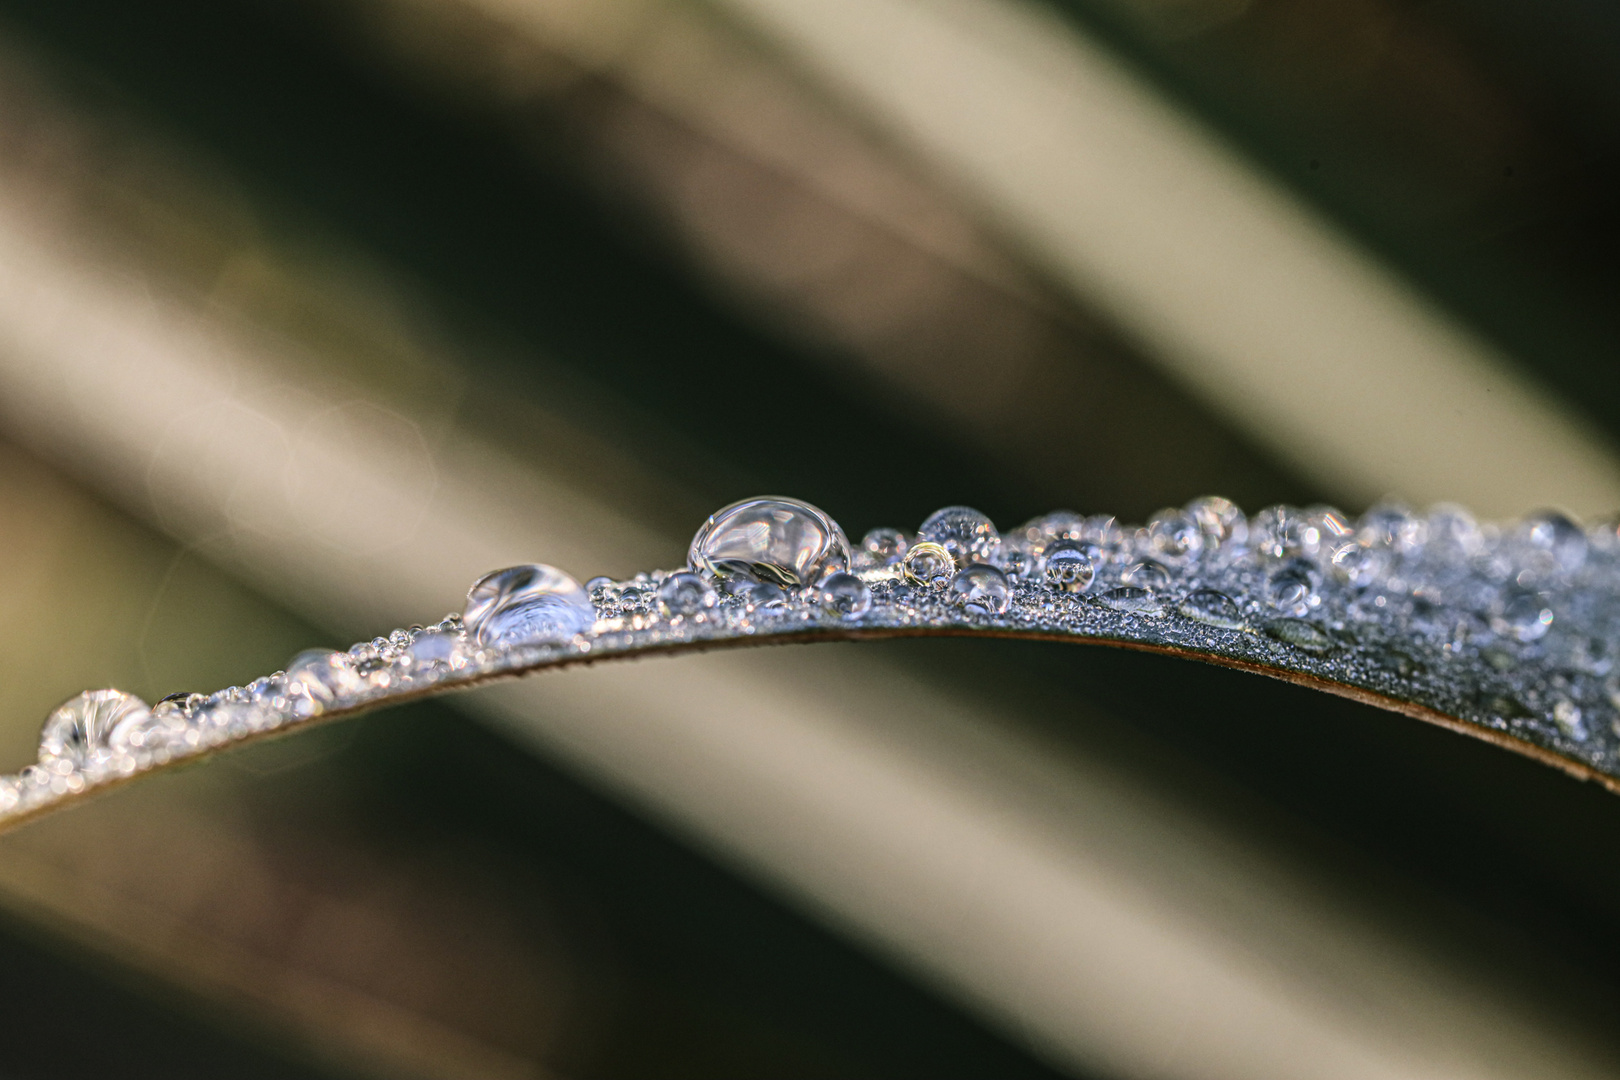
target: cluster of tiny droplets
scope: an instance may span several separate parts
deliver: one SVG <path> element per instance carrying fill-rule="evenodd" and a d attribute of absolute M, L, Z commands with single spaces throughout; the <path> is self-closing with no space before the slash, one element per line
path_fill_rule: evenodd
<path fill-rule="evenodd" d="M 1378 506 L 1355 521 L 1330 508 L 1271 507 L 1249 517 L 1225 499 L 1209 497 L 1157 514 L 1143 527 L 1057 510 L 1004 533 L 970 507 L 945 507 L 912 532 L 877 528 L 852 545 L 834 520 L 811 505 L 783 497 L 745 500 L 719 511 L 698 530 L 685 568 L 579 583 L 557 569 L 537 563 L 495 572 L 474 583 L 465 613 L 363 642 L 344 652 L 309 650 L 274 674 L 211 694 L 175 693 L 152 706 L 116 690 L 87 691 L 61 706 L 44 723 L 37 763 L 0 780 L 0 817 L 29 812 L 73 793 L 263 733 L 421 693 L 577 659 L 756 637 L 961 630 L 1053 636 L 1154 646 L 1316 678 L 1429 710 L 1512 737 L 1596 772 L 1620 779 L 1620 533 L 1612 523 L 1585 529 L 1550 511 L 1507 526 L 1480 524 L 1460 508 L 1440 506 L 1421 516 L 1398 506 Z"/>

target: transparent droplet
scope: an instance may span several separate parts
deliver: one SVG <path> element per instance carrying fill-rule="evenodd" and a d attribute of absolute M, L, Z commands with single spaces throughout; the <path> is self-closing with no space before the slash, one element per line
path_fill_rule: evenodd
<path fill-rule="evenodd" d="M 104 689 L 82 693 L 64 703 L 50 714 L 41 730 L 38 758 L 42 765 L 62 762 L 74 768 L 84 768 L 96 764 L 110 754 L 116 742 L 122 743 L 124 732 L 150 718 L 151 711 L 145 702 L 134 696 L 115 689 Z"/>
<path fill-rule="evenodd" d="M 930 541 L 920 541 L 910 547 L 902 563 L 905 578 L 912 583 L 932 588 L 945 588 L 955 574 L 955 564 L 951 555 L 943 545 Z"/>
<path fill-rule="evenodd" d="M 1216 496 L 1206 496 L 1194 500 L 1186 505 L 1185 511 L 1198 525 L 1208 546 L 1241 545 L 1247 540 L 1249 531 L 1248 522 L 1240 508 L 1228 499 Z"/>
<path fill-rule="evenodd" d="M 1066 510 L 1058 510 L 1032 519 L 1015 531 L 1014 535 L 1028 545 L 1032 552 L 1039 553 L 1055 541 L 1079 541 L 1086 538 L 1086 518 L 1072 511 Z"/>
<path fill-rule="evenodd" d="M 1389 549 L 1381 547 L 1369 548 L 1356 541 L 1340 543 L 1328 559 L 1328 564 L 1337 579 L 1355 588 L 1362 588 L 1373 584 L 1383 576 L 1388 566 L 1389 558 Z"/>
<path fill-rule="evenodd" d="M 1191 514 L 1178 510 L 1162 510 L 1151 519 L 1146 530 L 1147 547 L 1156 560 L 1172 565 L 1180 565 L 1196 558 L 1203 549 L 1205 537 L 1199 524 Z"/>
<path fill-rule="evenodd" d="M 1472 557 L 1483 549 L 1484 539 L 1477 522 L 1467 510 L 1451 504 L 1438 504 L 1430 509 L 1426 526 L 1429 543 L 1448 554 Z"/>
<path fill-rule="evenodd" d="M 1045 553 L 1044 577 L 1048 584 L 1059 591 L 1082 594 L 1093 582 L 1096 570 L 1094 561 L 1081 544 L 1074 541 L 1059 541 L 1052 544 Z"/>
<path fill-rule="evenodd" d="M 494 572 L 481 578 L 471 587 L 463 617 L 469 635 L 479 646 L 506 646 L 561 642 L 589 629 L 595 621 L 595 611 L 583 588 L 568 574 L 546 564 L 525 564 Z"/>
<path fill-rule="evenodd" d="M 348 703 L 364 688 L 364 681 L 350 654 L 323 649 L 311 649 L 299 653 L 287 666 L 283 681 L 288 695 L 305 699 L 310 707 L 300 710 L 303 716 Z"/>
<path fill-rule="evenodd" d="M 426 675 L 455 668 L 461 659 L 459 641 L 456 635 L 437 630 L 419 632 L 405 649 L 412 675 Z"/>
<path fill-rule="evenodd" d="M 779 586 L 769 582 L 751 582 L 744 593 L 745 609 L 750 613 L 765 616 L 785 612 L 787 608 L 789 598 L 787 592 Z"/>
<path fill-rule="evenodd" d="M 1560 697 L 1556 699 L 1551 710 L 1551 717 L 1566 737 L 1582 742 L 1589 737 L 1581 708 L 1569 699 Z"/>
<path fill-rule="evenodd" d="M 888 567 L 897 565 L 904 557 L 910 545 L 909 538 L 901 530 L 883 527 L 870 530 L 863 538 L 861 544 L 861 551 L 867 564 L 876 567 Z"/>
<path fill-rule="evenodd" d="M 799 500 L 779 497 L 761 497 L 736 502 L 713 514 L 695 534 L 688 552 L 688 567 L 694 571 L 718 577 L 743 576 L 791 589 L 815 583 L 831 572 L 849 570 L 851 554 L 848 540 L 836 522 L 818 508 Z"/>
<path fill-rule="evenodd" d="M 999 552 L 997 566 L 1012 580 L 1036 580 L 1041 576 L 1043 563 L 1039 555 L 1034 554 L 1021 542 L 1015 544 L 1004 539 Z"/>
<path fill-rule="evenodd" d="M 1554 511 L 1542 511 L 1525 519 L 1518 530 L 1521 541 L 1532 551 L 1545 557 L 1551 564 L 1551 568 L 1561 572 L 1568 573 L 1580 568 L 1586 558 L 1589 544 L 1585 532 L 1567 517 Z"/>
<path fill-rule="evenodd" d="M 1504 601 L 1499 615 L 1491 620 L 1493 630 L 1522 642 L 1533 642 L 1544 637 L 1554 620 L 1554 612 L 1547 606 L 1545 594 L 1523 592 L 1509 595 Z"/>
<path fill-rule="evenodd" d="M 985 564 L 971 564 L 956 574 L 952 580 L 951 587 L 956 602 L 967 609 L 982 614 L 1003 614 L 1008 610 L 1011 600 L 1011 589 L 1005 574 L 996 567 Z"/>
<path fill-rule="evenodd" d="M 1124 582 L 1142 588 L 1158 592 L 1168 589 L 1174 577 L 1169 569 L 1157 561 L 1150 559 L 1145 559 L 1132 565 L 1122 575 Z"/>
<path fill-rule="evenodd" d="M 1262 510 L 1250 520 L 1250 543 L 1254 550 L 1266 557 L 1276 559 L 1310 556 L 1315 554 L 1322 540 L 1322 532 L 1318 522 L 1312 513 L 1287 506 L 1274 506 Z"/>
<path fill-rule="evenodd" d="M 1146 588 L 1126 585 L 1112 589 L 1099 595 L 1098 600 L 1104 605 L 1114 610 L 1140 614 L 1159 614 L 1161 610 L 1160 604 L 1152 591 Z"/>
<path fill-rule="evenodd" d="M 658 602 L 661 612 L 668 617 L 693 617 L 704 614 L 714 608 L 718 602 L 718 594 L 712 585 L 697 574 L 687 571 L 678 571 L 665 577 L 657 591 Z"/>
<path fill-rule="evenodd" d="M 918 529 L 918 539 L 941 545 L 949 552 L 956 566 L 960 568 L 975 563 L 990 563 L 1000 542 L 999 534 L 990 519 L 978 511 L 968 507 L 953 506 L 938 510 L 928 517 Z"/>
<path fill-rule="evenodd" d="M 1311 622 L 1296 618 L 1280 618 L 1269 621 L 1264 628 L 1267 635 L 1279 641 L 1311 654 L 1323 655 L 1334 650 L 1337 644 L 1325 630 Z"/>
<path fill-rule="evenodd" d="M 1241 629 L 1244 623 L 1239 607 L 1231 597 L 1219 591 L 1210 589 L 1200 589 L 1194 591 L 1182 600 L 1177 609 L 1181 614 L 1196 621 L 1219 628 L 1232 630 Z"/>
<path fill-rule="evenodd" d="M 1426 532 L 1426 524 L 1403 506 L 1391 503 L 1382 503 L 1368 510 L 1358 522 L 1357 537 L 1368 548 L 1389 550 L 1397 554 L 1409 554 L 1421 548 Z"/>
<path fill-rule="evenodd" d="M 819 600 L 824 607 L 844 617 L 851 618 L 865 614 L 872 606 L 872 595 L 870 589 L 861 579 L 849 573 L 840 572 L 829 575 L 821 584 L 819 591 Z"/>
<path fill-rule="evenodd" d="M 1299 560 L 1294 560 L 1272 576 L 1267 583 L 1266 594 L 1267 601 L 1272 608 L 1287 616 L 1301 616 L 1309 612 L 1315 598 L 1316 579 Z"/>

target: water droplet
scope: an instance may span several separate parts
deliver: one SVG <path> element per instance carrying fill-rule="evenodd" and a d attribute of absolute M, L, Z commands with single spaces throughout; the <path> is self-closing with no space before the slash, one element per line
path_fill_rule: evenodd
<path fill-rule="evenodd" d="M 1139 614 L 1160 614 L 1161 607 L 1153 592 L 1147 588 L 1126 585 L 1103 592 L 1097 599 L 1104 605 L 1117 611 Z"/>
<path fill-rule="evenodd" d="M 950 554 L 957 567 L 962 568 L 974 563 L 989 563 L 994 557 L 1001 538 L 990 519 L 978 511 L 967 507 L 953 506 L 938 510 L 928 517 L 918 529 L 919 540 L 931 541 L 944 547 Z"/>
<path fill-rule="evenodd" d="M 1264 628 L 1267 635 L 1279 641 L 1309 653 L 1323 655 L 1334 650 L 1336 644 L 1325 630 L 1311 622 L 1296 618 L 1280 618 L 1269 621 Z"/>
<path fill-rule="evenodd" d="M 1472 557 L 1483 549 L 1484 537 L 1476 521 L 1466 509 L 1450 504 L 1438 504 L 1430 509 L 1426 529 L 1430 543 L 1451 554 Z"/>
<path fill-rule="evenodd" d="M 688 554 L 689 569 L 718 577 L 743 576 L 791 589 L 814 583 L 831 572 L 848 570 L 851 558 L 849 543 L 838 524 L 818 508 L 798 500 L 776 497 L 761 497 L 735 502 L 712 515 L 694 536 Z"/>
<path fill-rule="evenodd" d="M 353 657 L 346 653 L 323 649 L 301 651 L 288 665 L 283 680 L 288 695 L 302 700 L 296 712 L 302 716 L 313 715 L 335 706 L 340 707 L 354 698 L 365 685 Z"/>
<path fill-rule="evenodd" d="M 1312 513 L 1287 506 L 1274 506 L 1261 510 L 1250 522 L 1250 544 L 1259 554 L 1272 559 L 1290 558 L 1314 555 L 1323 539 L 1320 524 Z"/>
<path fill-rule="evenodd" d="M 1484 691 L 1476 697 L 1480 707 L 1486 714 L 1503 720 L 1528 719 L 1535 715 L 1524 703 L 1511 693 Z"/>
<path fill-rule="evenodd" d="M 718 594 L 712 585 L 697 574 L 686 571 L 678 571 L 665 577 L 657 591 L 659 608 L 664 615 L 670 617 L 696 617 L 714 608 L 718 602 Z"/>
<path fill-rule="evenodd" d="M 1134 564 L 1125 571 L 1121 578 L 1128 584 L 1158 592 L 1168 589 L 1172 582 L 1173 576 L 1170 570 L 1162 564 L 1151 559 L 1145 559 Z"/>
<path fill-rule="evenodd" d="M 1045 556 L 1044 576 L 1047 583 L 1057 590 L 1072 593 L 1083 593 L 1092 583 L 1095 577 L 1095 562 L 1081 544 L 1074 541 L 1057 541 L 1047 549 Z"/>
<path fill-rule="evenodd" d="M 1000 549 L 997 564 L 1011 580 L 1037 580 L 1041 577 L 1043 562 L 1039 555 L 1032 553 L 1022 542 L 1016 543 L 1004 540 Z"/>
<path fill-rule="evenodd" d="M 1330 568 L 1337 579 L 1355 588 L 1362 588 L 1371 585 L 1383 576 L 1388 566 L 1389 554 L 1387 548 L 1368 548 L 1357 541 L 1343 542 L 1333 551 L 1328 561 Z"/>
<path fill-rule="evenodd" d="M 752 582 L 744 593 L 745 608 L 749 613 L 767 616 L 785 612 L 788 604 L 788 594 L 781 587 L 769 582 Z"/>
<path fill-rule="evenodd" d="M 904 532 L 893 528 L 881 527 L 873 529 L 866 534 L 861 543 L 861 551 L 865 564 L 874 567 L 888 567 L 898 565 L 904 557 L 910 545 L 909 539 Z"/>
<path fill-rule="evenodd" d="M 1296 560 L 1270 578 L 1267 584 L 1266 598 L 1271 607 L 1284 615 L 1297 617 L 1307 614 L 1312 606 L 1315 583 L 1313 577 L 1303 571 Z"/>
<path fill-rule="evenodd" d="M 424 675 L 458 666 L 458 661 L 462 659 L 459 653 L 459 642 L 456 635 L 437 630 L 425 630 L 418 633 L 405 649 L 412 675 Z"/>
<path fill-rule="evenodd" d="M 481 646 L 501 645 L 505 646 L 561 642 L 592 627 L 596 614 L 587 594 L 572 577 L 546 564 L 525 564 L 494 572 L 481 578 L 471 587 L 463 617 L 469 635 Z"/>
<path fill-rule="evenodd" d="M 1158 560 L 1173 565 L 1179 565 L 1194 559 L 1202 552 L 1204 544 L 1204 535 L 1199 524 L 1191 514 L 1179 510 L 1163 509 L 1151 519 L 1146 530 L 1147 547 Z"/>
<path fill-rule="evenodd" d="M 1543 511 L 1524 519 L 1518 531 L 1520 540 L 1525 546 L 1551 564 L 1550 569 L 1566 573 L 1579 569 L 1587 557 L 1588 543 L 1585 532 L 1567 517 L 1554 511 Z"/>
<path fill-rule="evenodd" d="M 1086 538 L 1086 519 L 1073 511 L 1057 510 L 1047 514 L 1033 518 L 1020 527 L 1014 534 L 1028 544 L 1032 552 L 1039 553 L 1055 541 L 1078 541 Z"/>
<path fill-rule="evenodd" d="M 1404 506 L 1391 503 L 1382 503 L 1368 510 L 1360 520 L 1357 532 L 1358 537 L 1367 548 L 1384 549 L 1400 554 L 1412 553 L 1422 546 L 1426 531 L 1425 523 Z"/>
<path fill-rule="evenodd" d="M 1544 594 L 1530 593 L 1517 593 L 1506 598 L 1502 605 L 1500 614 L 1491 620 L 1492 629 L 1521 642 L 1533 642 L 1545 636 L 1554 619 L 1554 612 L 1547 606 Z"/>
<path fill-rule="evenodd" d="M 945 547 L 932 541 L 921 541 L 911 546 L 903 560 L 904 577 L 912 583 L 933 588 L 943 588 L 948 585 L 955 571 L 954 560 Z"/>
<path fill-rule="evenodd" d="M 38 755 L 41 765 L 63 762 L 74 768 L 85 768 L 99 763 L 109 756 L 115 746 L 123 743 L 125 734 L 134 726 L 145 722 L 151 715 L 150 708 L 140 698 L 114 689 L 83 692 L 66 702 L 51 713 L 42 727 Z"/>
<path fill-rule="evenodd" d="M 870 589 L 860 578 L 848 573 L 839 572 L 830 575 L 822 581 L 819 592 L 820 603 L 826 608 L 846 618 L 853 618 L 865 614 L 872 606 L 872 595 Z"/>
<path fill-rule="evenodd" d="M 982 614 L 1004 614 L 1008 609 L 1011 598 L 1011 590 L 1005 574 L 995 567 L 985 564 L 971 564 L 956 574 L 952 580 L 951 588 L 957 602 L 968 610 Z"/>
<path fill-rule="evenodd" d="M 1575 703 L 1566 698 L 1560 697 L 1555 701 L 1551 710 L 1551 717 L 1564 735 L 1572 740 L 1583 741 L 1588 738 L 1588 731 L 1584 723 L 1583 712 Z"/>
<path fill-rule="evenodd" d="M 1216 496 L 1206 496 L 1194 500 L 1186 505 L 1186 511 L 1198 525 L 1208 545 L 1242 545 L 1248 539 L 1249 527 L 1248 522 L 1240 508 L 1229 500 Z"/>
<path fill-rule="evenodd" d="M 1194 591 L 1181 601 L 1178 610 L 1182 615 L 1208 625 L 1229 630 L 1241 629 L 1244 624 L 1240 609 L 1233 599 L 1220 591 L 1209 589 L 1200 589 Z"/>

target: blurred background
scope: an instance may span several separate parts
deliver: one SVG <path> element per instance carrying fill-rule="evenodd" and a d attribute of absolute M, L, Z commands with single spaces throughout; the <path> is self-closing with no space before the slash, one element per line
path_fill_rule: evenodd
<path fill-rule="evenodd" d="M 541 559 L 583 578 L 677 565 L 708 511 L 769 491 L 812 500 L 855 535 L 966 502 L 1008 526 L 1058 506 L 1134 519 L 1210 492 L 1243 504 L 1455 500 L 1496 518 L 1553 505 L 1592 521 L 1620 506 L 1619 12 L 1588 0 L 1049 0 L 0 0 L 0 744 L 8 771 L 32 760 L 39 721 L 66 696 L 101 685 L 157 697 L 245 682 L 314 644 L 340 645 L 460 609 L 467 583 L 488 568 Z M 1179 661 L 1054 645 L 935 640 L 714 655 L 556 674 L 348 721 L 154 778 L 0 837 L 0 1077 L 1161 1077 L 1165 1078 L 1594 1077 L 1620 1074 L 1620 800 L 1504 751 L 1299 688 Z"/>

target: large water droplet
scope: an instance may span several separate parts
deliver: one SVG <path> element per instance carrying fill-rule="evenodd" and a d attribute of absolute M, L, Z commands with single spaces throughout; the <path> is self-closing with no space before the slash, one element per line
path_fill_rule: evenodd
<path fill-rule="evenodd" d="M 1095 561 L 1080 543 L 1073 541 L 1057 541 L 1047 549 L 1045 556 L 1044 577 L 1048 584 L 1060 591 L 1082 594 L 1092 583 L 1095 577 Z"/>
<path fill-rule="evenodd" d="M 1314 655 L 1324 655 L 1336 649 L 1336 643 L 1326 631 L 1311 622 L 1296 618 L 1280 618 L 1268 622 L 1264 628 L 1267 635 L 1277 640 Z"/>
<path fill-rule="evenodd" d="M 764 617 L 783 613 L 787 610 L 789 597 L 785 590 L 774 584 L 767 582 L 754 582 L 749 584 L 743 594 L 746 612 Z"/>
<path fill-rule="evenodd" d="M 1163 509 L 1151 519 L 1146 530 L 1146 546 L 1156 559 L 1172 565 L 1179 565 L 1196 558 L 1203 549 L 1205 537 L 1199 524 L 1191 514 L 1179 510 Z"/>
<path fill-rule="evenodd" d="M 115 746 L 122 743 L 129 729 L 147 720 L 152 712 L 143 700 L 114 688 L 82 693 L 66 702 L 51 713 L 42 727 L 38 755 L 41 765 L 64 761 L 79 769 L 94 765 L 107 756 Z"/>
<path fill-rule="evenodd" d="M 1206 496 L 1194 500 L 1186 505 L 1186 511 L 1198 525 L 1208 545 L 1241 545 L 1247 540 L 1249 531 L 1248 522 L 1240 508 L 1230 500 L 1217 496 Z"/>
<path fill-rule="evenodd" d="M 463 618 L 469 635 L 481 646 L 534 644 L 565 641 L 593 626 L 596 612 L 584 590 L 571 576 L 546 564 L 527 564 L 497 571 L 480 578 L 469 591 Z"/>
<path fill-rule="evenodd" d="M 872 597 L 870 589 L 860 578 L 848 573 L 839 572 L 829 575 L 822 583 L 819 590 L 819 600 L 824 607 L 846 618 L 853 618 L 865 614 L 872 606 Z"/>
<path fill-rule="evenodd" d="M 912 583 L 932 588 L 943 588 L 948 585 L 955 571 L 954 559 L 943 545 L 930 541 L 921 541 L 911 546 L 902 563 L 905 578 Z"/>
<path fill-rule="evenodd" d="M 1198 589 L 1189 594 L 1179 603 L 1178 610 L 1182 615 L 1204 624 L 1224 629 L 1234 630 L 1241 629 L 1244 623 L 1239 607 L 1233 599 L 1220 591 L 1209 589 Z"/>
<path fill-rule="evenodd" d="M 949 552 L 957 567 L 962 568 L 974 563 L 988 563 L 994 558 L 1000 537 L 993 523 L 983 514 L 969 507 L 953 506 L 940 509 L 928 517 L 918 529 L 919 539 L 940 544 Z"/>
<path fill-rule="evenodd" d="M 301 652 L 288 663 L 283 681 L 288 695 L 305 699 L 307 706 L 298 710 L 300 715 L 308 716 L 334 706 L 340 707 L 354 697 L 365 685 L 350 654 L 323 649 L 312 649 Z"/>
<path fill-rule="evenodd" d="M 1032 552 L 1023 540 L 1015 541 L 1004 540 L 999 550 L 997 564 L 1011 580 L 1037 580 L 1042 576 L 1043 560 L 1039 555 Z"/>
<path fill-rule="evenodd" d="M 1107 591 L 1098 596 L 1098 600 L 1104 605 L 1114 610 L 1138 614 L 1159 614 L 1161 610 L 1160 603 L 1151 590 L 1136 586 L 1122 586 Z"/>
<path fill-rule="evenodd" d="M 418 633 L 405 648 L 412 676 L 421 676 L 455 668 L 462 659 L 457 635 L 439 630 L 425 630 Z"/>
<path fill-rule="evenodd" d="M 849 542 L 836 522 L 818 508 L 799 500 L 777 497 L 760 497 L 735 502 L 712 515 L 696 533 L 688 551 L 688 565 L 692 570 L 721 577 L 742 576 L 795 589 L 816 582 L 830 572 L 848 570 L 851 558 Z"/>
<path fill-rule="evenodd" d="M 951 583 L 952 591 L 957 602 L 968 610 L 984 614 L 1004 614 L 1010 606 L 1011 590 L 1005 574 L 995 567 L 985 564 L 971 564 L 956 574 Z"/>
<path fill-rule="evenodd" d="M 659 607 L 664 615 L 670 617 L 694 617 L 704 614 L 714 608 L 718 602 L 718 594 L 712 585 L 697 574 L 686 571 L 679 571 L 666 576 L 657 591 Z"/>
<path fill-rule="evenodd" d="M 1538 640 L 1545 636 L 1554 620 L 1554 612 L 1546 605 L 1546 597 L 1542 594 L 1522 592 L 1508 595 L 1502 604 L 1500 614 L 1491 620 L 1492 630 L 1526 643 Z"/>

